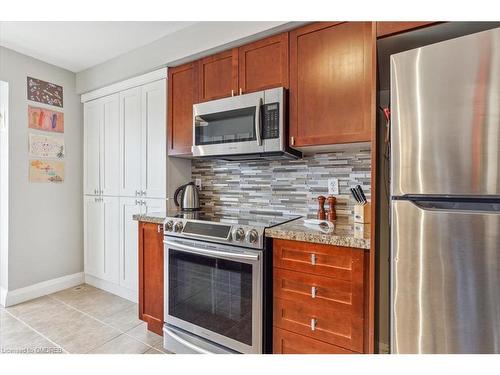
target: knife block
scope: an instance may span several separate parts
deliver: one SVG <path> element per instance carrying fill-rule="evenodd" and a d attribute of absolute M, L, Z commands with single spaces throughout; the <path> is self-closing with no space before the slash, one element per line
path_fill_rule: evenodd
<path fill-rule="evenodd" d="M 369 202 L 364 205 L 355 205 L 354 208 L 354 223 L 366 224 L 370 223 L 371 211 L 371 202 L 370 204 Z"/>

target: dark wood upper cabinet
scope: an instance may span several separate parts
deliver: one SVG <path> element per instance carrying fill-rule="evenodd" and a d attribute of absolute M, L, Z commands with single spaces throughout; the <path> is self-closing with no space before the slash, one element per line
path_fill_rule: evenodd
<path fill-rule="evenodd" d="M 296 146 L 312 146 L 371 141 L 372 121 L 374 108 L 375 78 L 374 60 L 375 42 L 375 29 L 372 22 L 352 22 L 334 23 L 318 22 L 290 31 L 290 144 Z"/>
<path fill-rule="evenodd" d="M 168 155 L 191 155 L 193 118 L 193 106 L 198 100 L 197 63 L 189 63 L 184 65 L 179 66 L 168 69 L 168 146 Z"/>
<path fill-rule="evenodd" d="M 239 87 L 243 93 L 247 93 L 277 87 L 288 87 L 289 77 L 289 53 L 288 43 L 289 45 L 288 33 L 282 33 L 239 47 Z"/>
<path fill-rule="evenodd" d="M 426 27 L 440 23 L 440 22 L 423 21 L 419 22 L 392 22 L 386 21 L 388 22 L 377 22 L 377 38 L 380 38 L 393 35 L 400 33 L 406 32 L 420 28 Z"/>
<path fill-rule="evenodd" d="M 162 336 L 164 301 L 164 284 L 163 241 L 163 226 L 159 224 L 140 222 L 139 225 L 139 318 L 147 323 L 148 329 Z"/>
<path fill-rule="evenodd" d="M 227 97 L 233 95 L 237 95 L 238 91 L 238 49 L 236 48 L 231 50 L 222 52 L 202 59 L 198 61 L 198 65 L 199 81 L 198 85 L 199 89 L 199 101 L 202 102 Z"/>

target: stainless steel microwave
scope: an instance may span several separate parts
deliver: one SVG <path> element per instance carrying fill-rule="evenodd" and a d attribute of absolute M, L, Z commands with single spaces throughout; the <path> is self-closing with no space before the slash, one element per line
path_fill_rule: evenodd
<path fill-rule="evenodd" d="M 286 92 L 284 87 L 272 89 L 215 100 L 193 105 L 193 141 L 192 152 L 194 157 L 216 158 L 225 160 L 286 159 L 296 159 L 301 157 L 301 153 L 289 147 L 286 123 Z"/>

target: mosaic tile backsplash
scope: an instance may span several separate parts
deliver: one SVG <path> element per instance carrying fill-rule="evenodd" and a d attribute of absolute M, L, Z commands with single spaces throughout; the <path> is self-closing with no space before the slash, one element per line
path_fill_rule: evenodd
<path fill-rule="evenodd" d="M 200 202 L 203 210 L 209 212 L 218 212 L 237 213 L 242 212 L 255 213 L 282 212 L 280 213 L 299 215 L 310 218 L 316 218 L 317 208 L 317 196 L 321 195 L 328 196 L 327 180 L 336 176 L 339 180 L 339 193 L 336 208 L 338 224 L 352 222 L 353 207 L 355 202 L 348 188 L 361 185 L 368 200 L 370 200 L 371 151 L 367 146 L 346 151 L 313 154 L 298 160 L 231 162 L 216 160 L 192 159 L 192 180 L 200 178 L 202 183 Z"/>

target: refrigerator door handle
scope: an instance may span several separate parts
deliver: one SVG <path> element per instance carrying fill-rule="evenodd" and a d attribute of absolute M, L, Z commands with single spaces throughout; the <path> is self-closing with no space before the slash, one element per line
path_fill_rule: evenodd
<path fill-rule="evenodd" d="M 412 200 L 411 202 L 415 205 L 421 209 L 425 210 L 436 211 L 462 211 L 484 213 L 496 213 L 500 214 L 500 201 L 496 202 L 490 202 L 478 200 L 476 201 L 445 201 L 427 200 L 421 199 L 423 200 Z"/>

